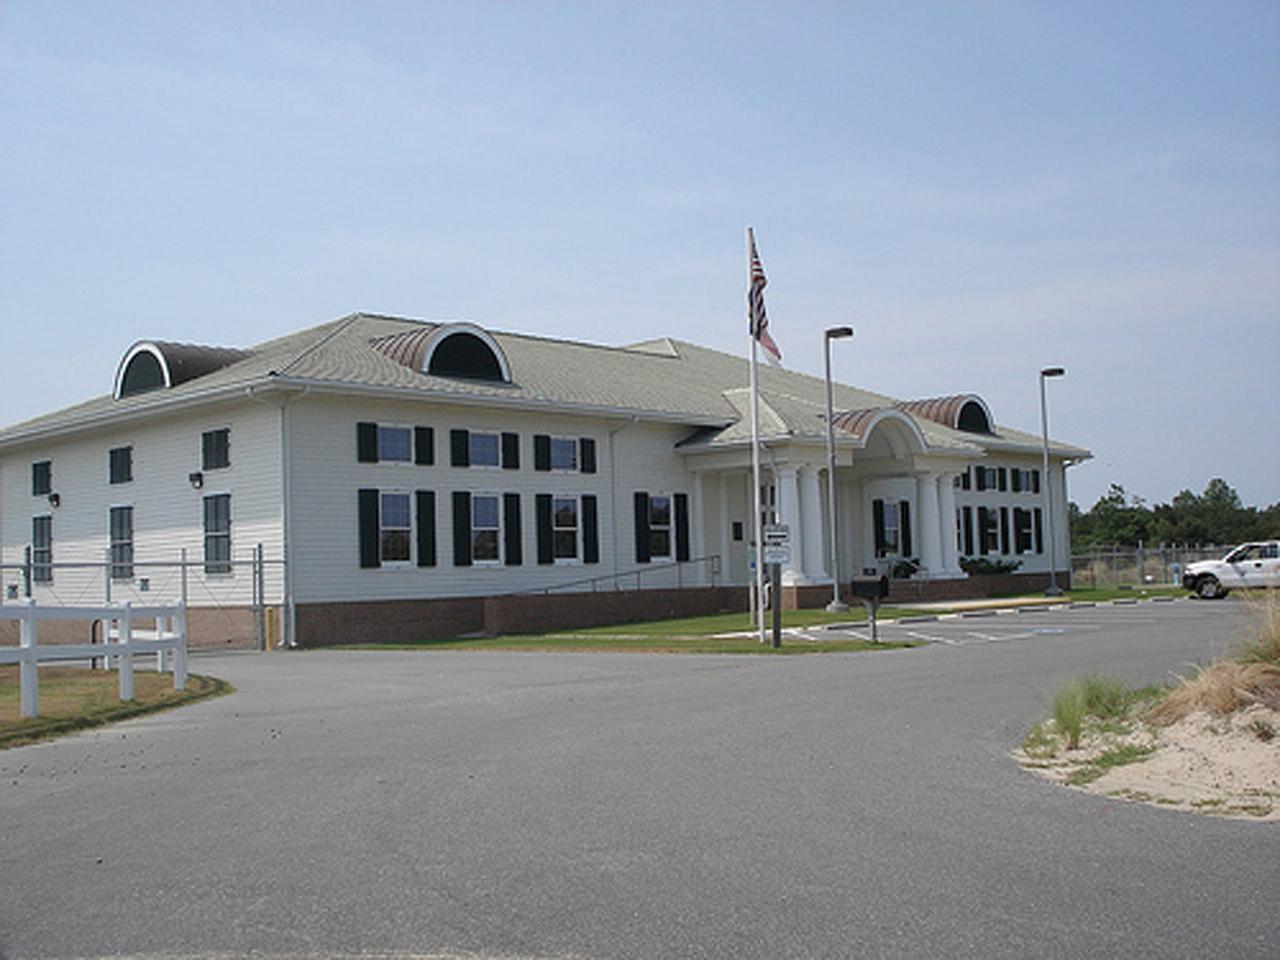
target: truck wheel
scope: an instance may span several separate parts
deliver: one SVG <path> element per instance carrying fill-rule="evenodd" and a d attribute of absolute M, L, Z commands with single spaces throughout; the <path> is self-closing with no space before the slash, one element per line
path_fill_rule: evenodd
<path fill-rule="evenodd" d="M 1223 595 L 1219 582 L 1213 575 L 1202 575 L 1196 583 L 1196 594 L 1202 599 L 1215 599 Z"/>

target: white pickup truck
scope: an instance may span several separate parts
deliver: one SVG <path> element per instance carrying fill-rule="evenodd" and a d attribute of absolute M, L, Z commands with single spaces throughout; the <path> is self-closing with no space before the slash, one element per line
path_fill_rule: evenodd
<path fill-rule="evenodd" d="M 1233 588 L 1280 587 L 1280 541 L 1265 541 L 1242 544 L 1221 560 L 1200 561 L 1186 565 L 1182 578 L 1183 586 L 1204 599 L 1223 597 Z"/>

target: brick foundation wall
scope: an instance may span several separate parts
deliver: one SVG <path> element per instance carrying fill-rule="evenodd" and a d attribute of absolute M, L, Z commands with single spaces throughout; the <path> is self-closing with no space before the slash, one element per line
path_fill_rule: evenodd
<path fill-rule="evenodd" d="M 296 609 L 296 635 L 299 646 L 310 647 L 369 642 L 390 642 L 424 639 L 435 639 L 483 633 L 485 629 L 484 597 L 297 604 Z"/>
<path fill-rule="evenodd" d="M 254 649 L 256 645 L 254 616 L 251 607 L 188 607 L 188 649 Z M 40 622 L 37 635 L 39 644 L 88 644 L 95 635 L 101 640 L 101 626 L 95 632 L 93 622 L 88 620 L 53 620 Z M 19 625 L 17 621 L 0 620 L 0 645 L 19 645 Z M 269 610 L 270 620 L 278 624 L 278 611 Z M 150 630 L 154 622 L 143 619 L 141 626 Z"/>
<path fill-rule="evenodd" d="M 584 593 L 565 595 L 527 595 L 487 598 L 485 602 L 485 632 L 494 635 L 509 633 L 531 633 L 618 624 L 663 618 L 675 618 L 747 610 L 747 593 L 745 588 L 715 587 L 607 593 Z"/>

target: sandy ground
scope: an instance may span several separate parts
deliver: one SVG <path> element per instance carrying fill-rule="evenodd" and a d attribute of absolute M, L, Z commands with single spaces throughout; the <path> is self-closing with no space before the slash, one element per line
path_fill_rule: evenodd
<path fill-rule="evenodd" d="M 1066 784 L 1074 773 L 1078 780 L 1104 752 L 1126 745 L 1141 749 L 1152 748 L 1150 754 L 1129 764 L 1112 767 L 1091 782 L 1070 785 L 1088 792 L 1194 812 L 1262 821 L 1280 821 L 1280 712 L 1258 703 L 1224 718 L 1198 712 L 1169 727 L 1158 728 L 1138 723 L 1129 734 L 1087 730 L 1078 749 L 1068 751 L 1050 722 L 1045 725 L 1053 744 L 1019 749 L 1014 755 L 1022 764 L 1053 781 Z"/>

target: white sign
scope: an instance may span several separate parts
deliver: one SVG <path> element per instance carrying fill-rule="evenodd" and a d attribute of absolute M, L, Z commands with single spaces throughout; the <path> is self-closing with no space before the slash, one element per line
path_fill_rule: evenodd
<path fill-rule="evenodd" d="M 766 564 L 786 564 L 790 563 L 791 557 L 791 553 L 789 545 L 785 543 L 781 544 L 766 543 L 763 549 L 763 559 Z"/>
<path fill-rule="evenodd" d="M 790 540 L 789 533 L 789 525 L 766 525 L 763 529 L 763 541 L 766 546 L 773 545 L 788 545 Z"/>

